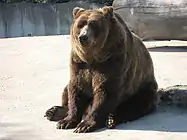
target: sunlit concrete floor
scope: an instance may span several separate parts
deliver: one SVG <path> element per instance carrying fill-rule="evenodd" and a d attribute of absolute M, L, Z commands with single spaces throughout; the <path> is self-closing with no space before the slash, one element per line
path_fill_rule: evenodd
<path fill-rule="evenodd" d="M 72 133 L 74 130 L 56 130 L 56 122 L 50 122 L 43 117 L 46 110 L 47 109 L 54 105 L 60 105 L 61 93 L 65 85 L 69 79 L 69 75 L 68 62 L 70 49 L 68 36 L 50 36 L 46 37 L 31 37 L 4 39 L 0 39 L 0 140 L 65 140 L 82 139 L 97 140 L 95 139 L 110 140 L 116 139 L 123 140 L 187 140 L 187 111 L 185 110 L 171 108 L 167 108 L 133 122 L 126 124 L 122 124 L 111 130 L 103 129 L 93 133 L 81 134 Z M 149 47 L 151 46 L 150 51 L 154 64 L 156 77 L 160 87 L 165 87 L 177 84 L 187 84 L 187 48 L 183 47 L 187 44 L 186 42 L 179 43 L 181 42 L 148 42 L 144 43 Z M 155 48 L 156 45 L 161 46 L 167 46 L 168 43 L 171 47 Z M 184 48 L 176 47 L 180 45 Z"/>

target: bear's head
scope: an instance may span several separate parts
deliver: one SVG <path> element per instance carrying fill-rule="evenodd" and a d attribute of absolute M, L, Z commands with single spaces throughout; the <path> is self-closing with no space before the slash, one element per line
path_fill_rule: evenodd
<path fill-rule="evenodd" d="M 87 10 L 79 7 L 75 7 L 73 10 L 73 23 L 71 29 L 71 36 L 76 45 L 76 50 L 80 57 L 83 59 L 90 57 L 98 59 L 104 59 L 105 55 L 107 55 L 107 52 L 102 52 L 104 51 L 104 47 L 110 31 L 112 22 L 113 20 L 113 7 L 111 6 L 104 6 L 104 7 L 97 9 L 89 9 Z"/>

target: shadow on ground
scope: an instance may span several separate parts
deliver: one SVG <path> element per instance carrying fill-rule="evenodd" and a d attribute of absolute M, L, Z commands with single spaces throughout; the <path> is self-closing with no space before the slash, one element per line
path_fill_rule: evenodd
<path fill-rule="evenodd" d="M 151 131 L 170 132 L 187 132 L 187 125 L 183 125 L 187 123 L 187 113 L 186 109 L 175 108 L 169 107 L 165 107 L 158 110 L 158 111 L 150 115 L 148 115 L 139 119 L 135 121 L 130 122 L 117 125 L 115 129 L 118 130 L 124 131 L 127 130 L 134 130 L 147 131 Z M 106 129 L 101 129 L 96 132 L 100 131 L 100 132 L 105 130 Z"/>
<path fill-rule="evenodd" d="M 147 49 L 151 52 L 187 52 L 187 46 L 176 46 L 178 47 L 174 46 L 162 46 L 160 47 L 149 48 Z"/>

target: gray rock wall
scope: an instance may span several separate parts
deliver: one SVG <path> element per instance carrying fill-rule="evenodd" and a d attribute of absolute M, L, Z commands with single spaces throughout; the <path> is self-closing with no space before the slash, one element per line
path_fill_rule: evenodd
<path fill-rule="evenodd" d="M 52 5 L 48 4 L 28 4 L 24 3 L 8 4 L 0 4 L 0 38 L 13 37 L 34 36 L 58 35 L 61 34 L 69 34 L 69 31 L 70 25 L 72 21 L 72 9 L 76 6 L 80 6 L 86 8 L 91 8 L 100 7 L 100 5 L 92 4 L 94 3 L 78 2 L 67 2 L 69 3 L 64 3 Z"/>
<path fill-rule="evenodd" d="M 132 31 L 136 33 L 142 40 L 187 40 L 187 0 L 114 0 L 113 5 L 115 9 L 115 11 L 121 15 L 123 19 Z"/>

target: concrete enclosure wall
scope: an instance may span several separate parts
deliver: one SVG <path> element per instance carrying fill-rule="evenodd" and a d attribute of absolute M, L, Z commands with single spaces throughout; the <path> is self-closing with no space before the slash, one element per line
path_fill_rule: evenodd
<path fill-rule="evenodd" d="M 78 6 L 86 8 L 91 8 L 100 7 L 100 5 L 92 3 L 80 2 L 67 2 L 69 3 L 64 3 L 52 5 L 48 4 L 28 4 L 24 3 L 8 4 L 0 4 L 0 38 L 14 37 L 31 36 L 57 35 L 64 34 L 69 34 L 69 31 L 70 25 L 72 21 L 72 11 L 75 6 Z"/>

